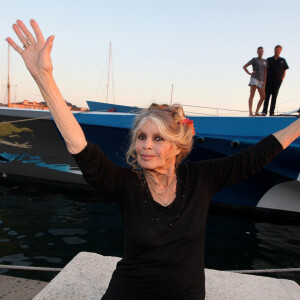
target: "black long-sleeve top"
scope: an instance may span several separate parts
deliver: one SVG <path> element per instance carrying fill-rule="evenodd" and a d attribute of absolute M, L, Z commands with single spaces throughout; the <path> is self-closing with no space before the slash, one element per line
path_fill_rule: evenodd
<path fill-rule="evenodd" d="M 102 299 L 116 299 L 120 300 L 135 299 L 205 299 L 204 252 L 204 242 L 206 219 L 210 201 L 213 195 L 225 187 L 233 184 L 254 174 L 267 164 L 282 150 L 282 146 L 274 136 L 270 135 L 255 145 L 234 155 L 225 158 L 196 162 L 187 162 L 176 169 L 178 179 L 176 197 L 170 206 L 165 207 L 154 201 L 152 197 L 144 177 L 139 175 L 130 168 L 124 168 L 117 166 L 101 151 L 99 147 L 90 143 L 79 153 L 74 155 L 86 181 L 108 199 L 115 202 L 119 206 L 125 227 L 124 250 L 124 256 L 118 263 L 106 292 Z"/>

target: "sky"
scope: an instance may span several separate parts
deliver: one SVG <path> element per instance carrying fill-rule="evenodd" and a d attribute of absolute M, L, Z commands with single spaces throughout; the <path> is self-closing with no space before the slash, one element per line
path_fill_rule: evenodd
<path fill-rule="evenodd" d="M 227 1 L 157 0 L 113 0 L 107 1 L 97 0 L 33 0 L 19 1 L 1 0 L 0 37 L 0 103 L 6 103 L 7 65 L 7 56 L 8 48 L 5 38 L 9 36 L 17 40 L 11 25 L 19 18 L 29 26 L 29 21 L 32 17 L 38 22 L 45 37 L 55 35 L 52 57 L 55 79 L 65 99 L 80 107 L 87 107 L 86 100 L 106 102 L 109 44 L 112 43 L 112 63 L 108 101 L 113 103 L 146 107 L 153 102 L 170 104 L 172 85 L 173 89 L 172 101 L 185 105 L 199 106 L 199 108 L 185 106 L 185 110 L 199 113 L 227 115 L 246 114 L 248 108 L 249 86 L 249 77 L 241 67 L 256 55 L 257 46 L 263 46 L 265 50 L 264 59 L 274 55 L 274 45 L 280 44 L 284 47 L 281 56 L 285 58 L 290 68 L 281 87 L 277 101 L 277 112 L 284 112 L 300 107 L 299 75 L 300 71 L 300 38 L 298 33 L 300 26 L 300 0 Z M 27 100 L 43 101 L 41 94 L 18 53 L 11 49 L 10 54 L 11 94 L 12 102 Z M 241 110 L 241 112 L 234 112 L 221 109 Z M 254 100 L 254 107 L 258 100 L 258 93 Z"/>

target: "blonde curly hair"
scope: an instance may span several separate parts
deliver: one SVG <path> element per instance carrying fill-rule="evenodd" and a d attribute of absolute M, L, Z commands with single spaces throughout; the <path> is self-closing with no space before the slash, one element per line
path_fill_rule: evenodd
<path fill-rule="evenodd" d="M 140 169 L 137 163 L 137 156 L 135 150 L 135 145 L 137 137 L 137 133 L 142 126 L 149 120 L 153 121 L 157 126 L 162 137 L 166 140 L 173 142 L 181 151 L 176 157 L 175 164 L 176 168 L 184 158 L 188 155 L 192 148 L 194 131 L 192 126 L 185 122 L 186 118 L 182 106 L 178 104 L 169 105 L 165 104 L 160 105 L 152 103 L 149 108 L 141 110 L 141 111 L 135 120 L 134 125 L 130 133 L 130 144 L 126 155 L 127 163 L 131 165 L 136 170 Z"/>

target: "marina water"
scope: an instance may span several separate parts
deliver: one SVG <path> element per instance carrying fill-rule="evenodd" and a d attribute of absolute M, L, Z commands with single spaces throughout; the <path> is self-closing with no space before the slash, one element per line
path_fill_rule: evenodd
<path fill-rule="evenodd" d="M 48 267 L 63 268 L 78 252 L 86 251 L 99 253 L 103 255 L 116 256 L 122 256 L 123 234 L 123 228 L 121 219 L 117 206 L 105 201 L 97 203 L 85 203 L 98 197 L 88 190 L 78 190 L 53 187 L 27 183 L 6 184 L 2 182 L 0 186 L 0 264 L 5 264 Z M 208 216 L 205 251 L 205 267 L 220 270 L 237 270 L 283 268 L 300 268 L 300 221 L 288 218 L 280 219 L 252 214 L 237 210 L 226 210 L 212 207 Z M 52 272 L 22 271 L 0 269 L 0 274 L 49 281 L 58 273 Z M 300 284 L 300 272 L 290 273 L 269 273 L 267 276 L 294 280 Z"/>

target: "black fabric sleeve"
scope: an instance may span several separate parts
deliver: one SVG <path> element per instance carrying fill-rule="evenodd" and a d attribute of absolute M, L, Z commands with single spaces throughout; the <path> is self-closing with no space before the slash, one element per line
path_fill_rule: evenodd
<path fill-rule="evenodd" d="M 238 153 L 224 158 L 205 161 L 199 163 L 198 167 L 204 179 L 213 193 L 216 193 L 223 188 L 234 184 L 253 175 L 259 171 L 281 152 L 283 148 L 279 141 L 272 135 L 269 135 L 255 145 L 244 150 Z"/>
<path fill-rule="evenodd" d="M 106 200 L 116 202 L 119 206 L 121 203 L 122 192 L 124 184 L 124 180 L 126 176 L 126 170 L 128 174 L 128 169 L 122 168 L 116 165 L 101 151 L 100 147 L 89 142 L 88 142 L 86 147 L 78 154 L 72 154 L 79 167 L 82 173 L 85 180 L 102 195 L 104 196 Z"/>

